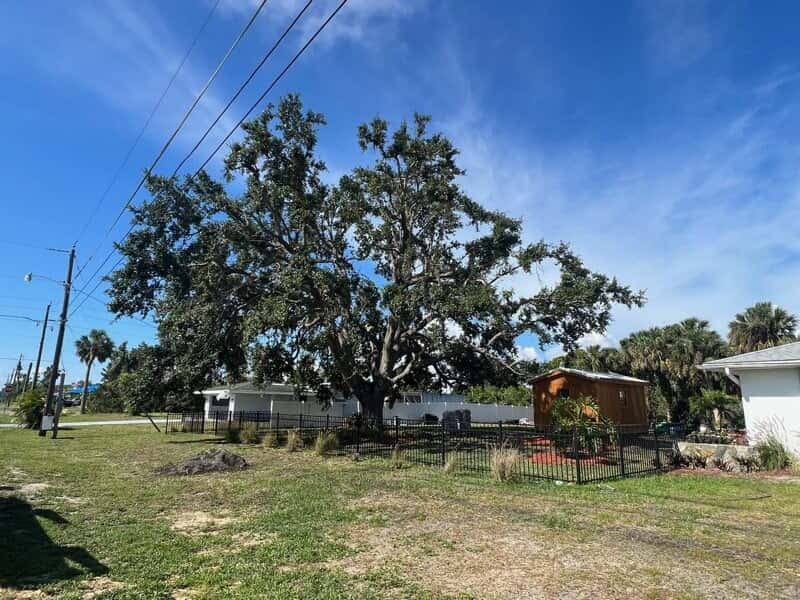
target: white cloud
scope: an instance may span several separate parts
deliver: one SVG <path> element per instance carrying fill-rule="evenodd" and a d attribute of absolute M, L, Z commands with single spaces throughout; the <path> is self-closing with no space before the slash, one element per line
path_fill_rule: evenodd
<path fill-rule="evenodd" d="M 670 123 L 671 130 L 639 135 L 633 145 L 597 150 L 588 141 L 578 148 L 549 152 L 532 140 L 525 147 L 503 136 L 493 122 L 494 115 L 482 108 L 456 65 L 448 63 L 440 71 L 455 74 L 448 80 L 454 95 L 464 99 L 464 107 L 444 123 L 436 122 L 461 149 L 460 164 L 468 170 L 462 185 L 476 200 L 522 218 L 526 238 L 569 241 L 591 269 L 617 276 L 624 283 L 647 291 L 648 303 L 641 309 L 616 308 L 606 344 L 639 329 L 695 316 L 707 319 L 723 334 L 732 315 L 756 301 L 768 298 L 794 312 L 800 312 L 794 283 L 800 275 L 800 239 L 794 233 L 800 217 L 800 174 L 796 169 L 800 151 L 795 142 L 798 129 L 794 116 L 800 105 L 800 82 L 783 72 L 774 82 L 768 78 L 751 88 L 737 90 L 737 108 L 713 120 Z M 546 275 L 514 278 L 512 285 L 521 294 L 531 293 L 549 279 Z M 780 103 L 772 96 L 779 89 Z"/>
<path fill-rule="evenodd" d="M 647 37 L 646 41 L 649 54 L 655 62 L 674 67 L 686 67 L 705 56 L 713 48 L 719 37 L 720 31 L 710 13 L 709 3 L 701 0 L 646 0 L 639 4 L 641 9 Z"/>
<path fill-rule="evenodd" d="M 410 16 L 422 8 L 427 0 L 349 0 L 328 26 L 315 43 L 322 46 L 328 46 L 340 41 L 348 41 L 364 44 L 376 49 L 385 43 L 397 20 Z M 339 5 L 341 0 L 317 0 L 298 24 L 297 28 L 300 33 L 299 45 L 304 43 Z M 264 7 L 264 18 L 270 25 L 270 29 L 283 29 L 299 12 L 305 4 L 305 0 L 272 0 Z M 224 12 L 238 17 L 250 15 L 260 0 L 223 0 L 221 6 Z"/>

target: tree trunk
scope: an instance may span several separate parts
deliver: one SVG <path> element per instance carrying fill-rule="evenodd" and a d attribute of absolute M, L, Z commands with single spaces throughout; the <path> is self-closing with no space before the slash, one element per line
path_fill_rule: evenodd
<path fill-rule="evenodd" d="M 90 373 L 92 365 L 94 358 L 92 357 L 87 363 L 86 375 L 85 376 L 83 389 L 81 397 L 80 410 L 80 414 L 84 414 L 86 410 L 86 405 L 88 393 L 88 389 Z"/>
<path fill-rule="evenodd" d="M 382 426 L 383 422 L 383 411 L 385 395 L 382 387 L 371 385 L 367 385 L 364 390 L 360 390 L 354 394 L 359 402 L 361 407 L 361 413 L 365 418 L 375 422 L 378 426 Z"/>

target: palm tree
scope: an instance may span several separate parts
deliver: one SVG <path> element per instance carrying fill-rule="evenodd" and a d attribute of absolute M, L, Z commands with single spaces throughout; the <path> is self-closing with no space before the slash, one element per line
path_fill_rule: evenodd
<path fill-rule="evenodd" d="M 766 348 L 795 340 L 795 334 L 798 324 L 798 320 L 796 316 L 777 306 L 773 306 L 771 302 L 759 302 L 740 313 L 729 324 L 729 344 L 736 353 L 744 353 Z"/>
<path fill-rule="evenodd" d="M 82 336 L 75 342 L 76 348 L 76 352 L 81 361 L 87 364 L 81 400 L 80 410 L 81 414 L 85 413 L 86 408 L 87 394 L 91 369 L 94 362 L 96 360 L 102 363 L 110 357 L 114 349 L 114 344 L 106 332 L 102 330 L 92 329 L 88 336 Z"/>

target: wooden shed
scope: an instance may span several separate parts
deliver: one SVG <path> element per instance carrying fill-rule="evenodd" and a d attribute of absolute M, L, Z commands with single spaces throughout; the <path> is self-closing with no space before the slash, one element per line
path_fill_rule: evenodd
<path fill-rule="evenodd" d="M 561 367 L 535 377 L 532 381 L 533 388 L 534 420 L 535 425 L 550 425 L 553 400 L 561 396 L 576 398 L 582 396 L 590 396 L 598 403 L 601 413 L 619 425 L 632 429 L 648 428 L 648 412 L 645 393 L 646 381 L 612 372 L 591 372 Z"/>

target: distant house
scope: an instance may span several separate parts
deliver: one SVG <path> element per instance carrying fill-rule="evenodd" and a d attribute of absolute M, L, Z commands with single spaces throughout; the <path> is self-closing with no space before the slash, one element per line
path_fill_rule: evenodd
<path fill-rule="evenodd" d="M 259 387 L 249 381 L 231 385 L 222 385 L 194 392 L 204 397 L 204 413 L 208 419 L 218 413 L 234 415 L 243 412 L 260 412 L 272 414 L 326 416 L 346 417 L 360 412 L 359 403 L 353 398 L 346 398 L 334 393 L 334 400 L 327 406 L 322 405 L 310 390 L 302 399 L 296 395 L 293 386 L 286 384 L 269 384 Z M 387 404 L 384 409 L 384 418 L 396 417 L 413 420 L 422 419 L 427 413 L 440 419 L 445 411 L 469 409 L 474 422 L 493 422 L 528 418 L 532 417 L 530 407 L 469 403 L 463 395 L 438 393 L 425 391 L 408 391 L 402 393 L 402 398 L 391 407 Z"/>
<path fill-rule="evenodd" d="M 648 425 L 648 413 L 645 392 L 647 381 L 611 372 L 602 372 L 598 373 L 563 367 L 559 367 L 532 379 L 533 389 L 534 421 L 537 426 L 550 424 L 553 402 L 559 397 L 577 398 L 581 396 L 592 397 L 599 405 L 601 414 L 617 424 L 633 429 L 646 429 Z"/>
<path fill-rule="evenodd" d="M 800 341 L 712 361 L 700 365 L 699 369 L 723 373 L 740 388 L 746 426 L 751 443 L 762 435 L 771 432 L 779 436 L 786 445 L 796 453 L 800 454 Z"/>

